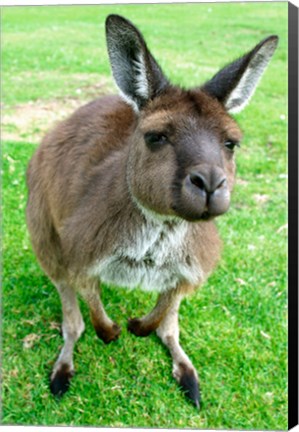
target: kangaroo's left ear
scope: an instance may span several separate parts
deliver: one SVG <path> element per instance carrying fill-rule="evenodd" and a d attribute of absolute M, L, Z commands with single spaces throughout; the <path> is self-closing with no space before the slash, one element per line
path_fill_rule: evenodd
<path fill-rule="evenodd" d="M 278 44 L 278 37 L 273 35 L 263 40 L 251 51 L 222 69 L 209 81 L 202 87 L 207 92 L 218 99 L 224 105 L 228 112 L 233 113 L 241 111 L 245 106 L 253 94 L 256 88 L 260 78 L 267 66 Z"/>

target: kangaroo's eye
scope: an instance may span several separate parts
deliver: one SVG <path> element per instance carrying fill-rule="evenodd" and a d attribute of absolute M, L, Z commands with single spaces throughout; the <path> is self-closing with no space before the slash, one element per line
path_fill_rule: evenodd
<path fill-rule="evenodd" d="M 236 146 L 239 147 L 240 147 L 240 143 L 238 141 L 230 140 L 226 140 L 224 144 L 226 148 L 227 148 L 232 151 L 233 151 Z"/>
<path fill-rule="evenodd" d="M 146 143 L 151 149 L 155 149 L 162 146 L 164 144 L 168 142 L 168 140 L 165 134 L 157 132 L 147 132 L 146 134 L 145 132 L 144 138 Z"/>

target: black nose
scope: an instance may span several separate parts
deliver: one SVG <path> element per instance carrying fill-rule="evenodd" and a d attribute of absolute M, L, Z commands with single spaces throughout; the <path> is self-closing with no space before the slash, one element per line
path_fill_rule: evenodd
<path fill-rule="evenodd" d="M 191 172 L 189 175 L 191 183 L 207 194 L 211 194 L 213 193 L 222 186 L 226 182 L 226 178 L 224 175 L 220 175 L 217 173 L 209 173 L 209 175 L 199 172 Z"/>

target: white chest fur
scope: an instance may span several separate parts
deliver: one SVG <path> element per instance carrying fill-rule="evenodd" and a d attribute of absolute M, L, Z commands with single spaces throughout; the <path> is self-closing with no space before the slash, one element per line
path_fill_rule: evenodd
<path fill-rule="evenodd" d="M 154 222 L 150 221 L 137 228 L 135 227 L 133 232 L 122 233 L 121 240 L 111 255 L 104 258 L 94 264 L 89 270 L 89 274 L 98 276 L 105 283 L 128 288 L 132 288 L 139 287 L 144 290 L 161 292 L 167 289 L 175 287 L 180 281 L 187 281 L 193 284 L 199 283 L 202 278 L 202 272 L 199 265 L 186 251 L 185 243 L 188 226 L 186 222 L 182 222 L 174 224 L 162 222 Z"/>

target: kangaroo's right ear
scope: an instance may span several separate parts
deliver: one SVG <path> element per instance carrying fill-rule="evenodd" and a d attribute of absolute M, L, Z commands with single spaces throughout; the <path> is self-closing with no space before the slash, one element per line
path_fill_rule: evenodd
<path fill-rule="evenodd" d="M 149 51 L 141 34 L 135 26 L 131 22 L 120 16 L 116 15 L 109 15 L 106 20 L 106 33 L 108 52 L 113 74 L 115 81 L 121 92 L 122 96 L 138 110 L 144 106 L 146 102 L 154 97 L 165 88 L 169 84 L 161 69 Z"/>

